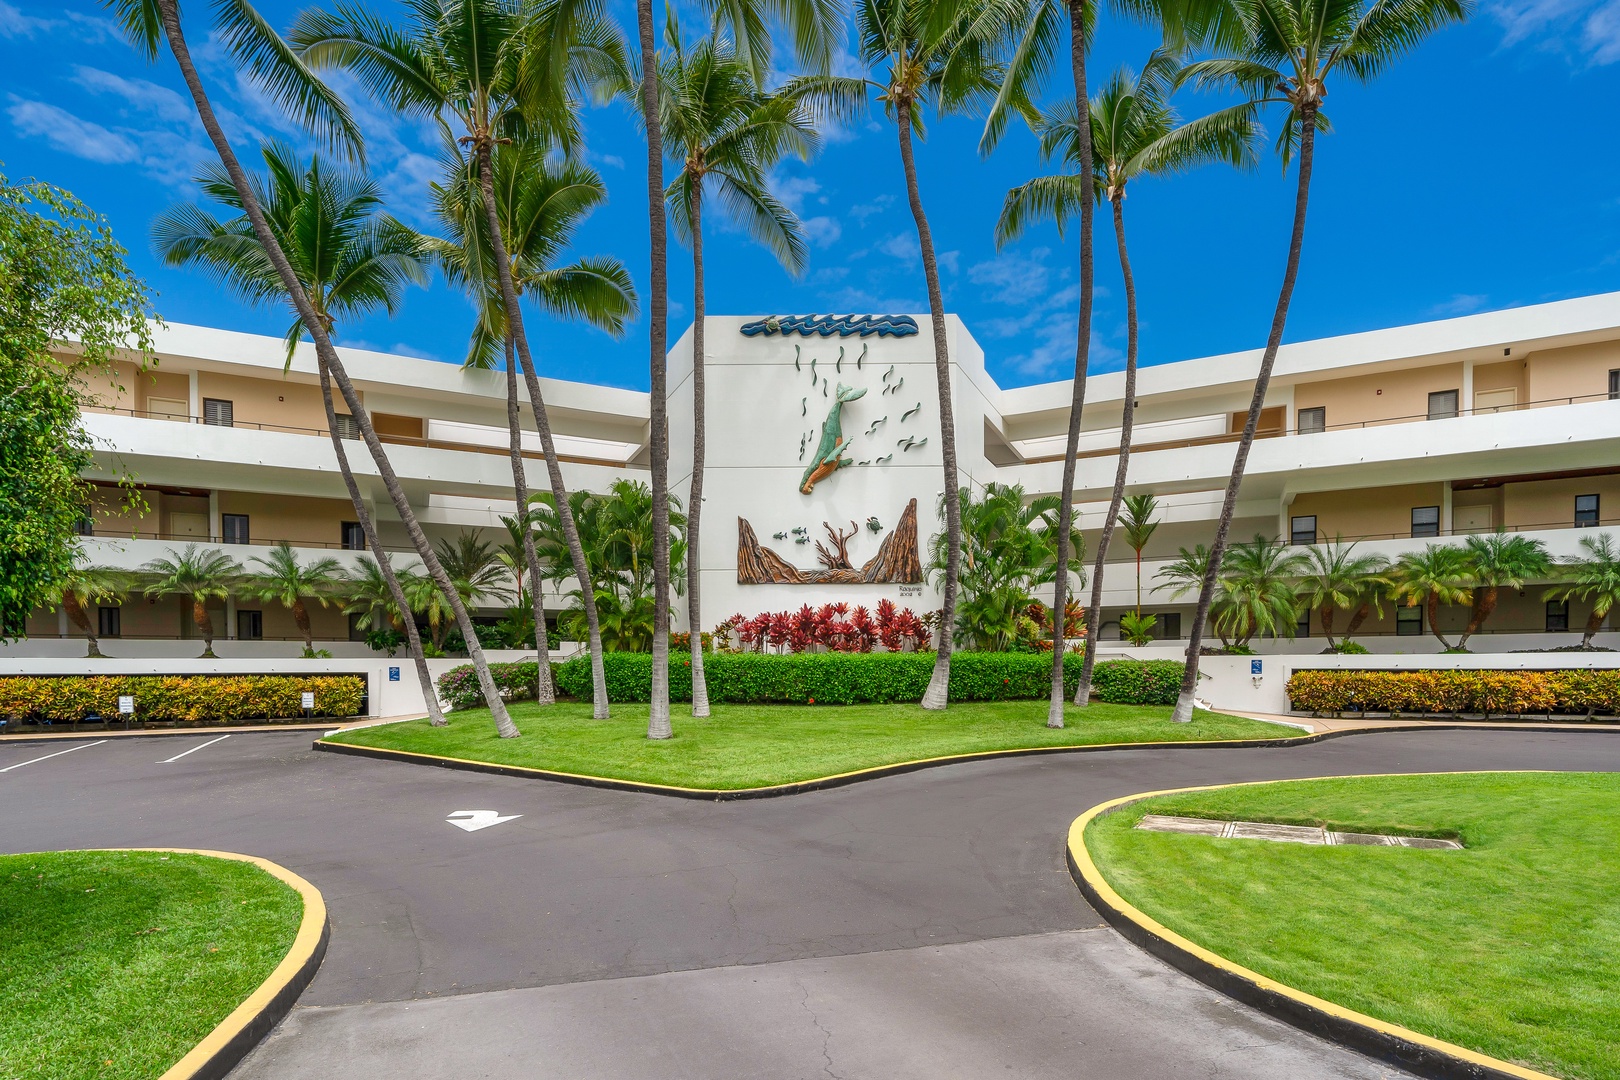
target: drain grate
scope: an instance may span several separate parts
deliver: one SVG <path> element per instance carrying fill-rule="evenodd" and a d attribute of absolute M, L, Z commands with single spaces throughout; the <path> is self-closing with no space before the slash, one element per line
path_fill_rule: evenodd
<path fill-rule="evenodd" d="M 1351 845 L 1366 846 L 1397 846 L 1422 849 L 1459 850 L 1464 846 L 1455 840 L 1364 833 L 1336 832 L 1319 827 L 1297 826 L 1148 814 L 1143 817 L 1135 828 L 1151 831 L 1171 832 L 1224 838 L 1251 839 L 1325 846 Z"/>

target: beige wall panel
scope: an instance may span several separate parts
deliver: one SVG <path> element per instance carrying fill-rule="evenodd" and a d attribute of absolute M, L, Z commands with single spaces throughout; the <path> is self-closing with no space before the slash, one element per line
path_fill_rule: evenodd
<path fill-rule="evenodd" d="M 1455 389 L 1460 391 L 1462 382 L 1462 364 L 1454 363 L 1367 376 L 1302 383 L 1295 385 L 1295 421 L 1299 409 L 1324 407 L 1327 426 L 1330 430 L 1342 425 L 1426 415 L 1429 392 Z"/>
<path fill-rule="evenodd" d="M 295 545 L 338 547 L 341 541 L 341 521 L 355 519 L 352 504 L 344 500 L 222 491 L 218 495 L 220 514 L 248 514 L 250 537 L 255 543 L 287 540 Z"/>
<path fill-rule="evenodd" d="M 162 512 L 158 517 L 164 537 L 195 538 L 199 540 L 207 540 L 209 532 L 209 501 L 206 497 L 166 495 L 163 500 Z M 200 517 L 201 527 L 199 531 L 197 523 Z"/>
<path fill-rule="evenodd" d="M 164 372 L 160 370 L 150 370 L 136 382 L 136 408 L 146 412 L 153 409 L 149 399 L 156 398 L 185 403 L 185 411 L 190 412 L 190 382 L 188 374 L 177 372 Z"/>
<path fill-rule="evenodd" d="M 1409 536 L 1411 529 L 1411 507 L 1441 505 L 1442 484 L 1433 483 L 1354 490 L 1297 494 L 1288 510 L 1289 517 L 1316 514 L 1318 536 L 1330 540 L 1339 534 L 1347 538 L 1369 536 Z"/>
<path fill-rule="evenodd" d="M 240 427 L 254 424 L 326 432 L 325 410 L 318 386 L 274 379 L 257 379 L 206 372 L 199 372 L 199 397 L 232 400 L 234 423 Z"/>
<path fill-rule="evenodd" d="M 140 493 L 146 502 L 147 512 L 143 514 L 127 509 L 124 492 L 118 488 L 96 485 L 92 491 L 91 502 L 95 534 L 105 536 L 119 536 L 130 537 L 139 532 L 152 533 L 160 531 L 165 497 L 161 491 L 147 490 Z"/>
<path fill-rule="evenodd" d="M 1612 475 L 1582 478 L 1503 484 L 1504 504 L 1504 523 L 1509 528 L 1543 525 L 1555 527 L 1572 525 L 1574 520 L 1574 500 L 1577 495 L 1596 494 L 1600 496 L 1599 510 L 1602 523 L 1610 524 L 1620 520 L 1620 476 Z"/>
<path fill-rule="evenodd" d="M 151 637 L 174 638 L 180 635 L 181 629 L 180 600 L 176 598 L 158 599 L 154 604 L 138 593 L 127 598 L 122 606 L 121 627 L 121 636 L 130 638 Z"/>
<path fill-rule="evenodd" d="M 1527 392 L 1526 374 L 1527 360 L 1509 360 L 1499 363 L 1475 365 L 1473 378 L 1475 392 L 1512 388 L 1518 391 L 1520 400 L 1523 401 Z"/>
<path fill-rule="evenodd" d="M 139 370 L 134 363 L 118 361 L 113 363 L 113 371 L 108 373 L 98 368 L 83 368 L 80 375 L 80 384 L 83 391 L 93 403 L 101 407 L 115 409 L 136 409 L 139 392 Z"/>
<path fill-rule="evenodd" d="M 1527 396 L 1529 401 L 1540 402 L 1573 397 L 1598 400 L 1606 396 L 1608 389 L 1608 371 L 1620 368 L 1620 343 L 1608 342 L 1532 353 L 1527 359 Z"/>

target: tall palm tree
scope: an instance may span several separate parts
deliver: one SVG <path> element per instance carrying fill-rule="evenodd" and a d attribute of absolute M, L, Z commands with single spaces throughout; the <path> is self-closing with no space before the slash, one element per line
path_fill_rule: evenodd
<path fill-rule="evenodd" d="M 1573 557 L 1560 568 L 1564 581 L 1546 592 L 1547 599 L 1562 600 L 1578 599 L 1593 605 L 1584 629 L 1581 648 L 1590 648 L 1605 619 L 1620 601 L 1620 550 L 1609 533 L 1603 533 L 1596 536 L 1582 536 L 1579 543 L 1586 555 Z"/>
<path fill-rule="evenodd" d="M 1297 586 L 1300 599 L 1307 610 L 1317 610 L 1329 651 L 1337 651 L 1340 646 L 1334 639 L 1335 614 L 1344 611 L 1359 613 L 1360 605 L 1373 603 L 1389 581 L 1385 573 L 1389 564 L 1385 557 L 1375 554 L 1356 554 L 1356 542 L 1345 543 L 1337 535 L 1331 544 L 1312 545 L 1305 550 L 1301 577 Z M 1348 630 L 1344 641 L 1349 640 Z"/>
<path fill-rule="evenodd" d="M 1440 606 L 1467 603 L 1473 599 L 1468 556 L 1464 549 L 1455 546 L 1428 544 L 1420 552 L 1409 552 L 1398 559 L 1392 568 L 1394 598 L 1409 607 L 1423 606 L 1431 631 L 1445 651 L 1455 651 L 1461 644 L 1453 645 L 1439 629 L 1438 620 Z"/>
<path fill-rule="evenodd" d="M 260 149 L 267 166 L 267 179 L 249 175 L 246 181 L 266 224 L 303 289 L 309 308 L 324 334 L 332 335 L 338 316 L 356 317 L 381 308 L 393 314 L 407 285 L 427 283 L 418 236 L 382 210 L 380 191 L 369 179 L 313 158 L 306 168 L 284 144 L 266 144 Z M 197 182 L 209 198 L 242 213 L 223 222 L 195 204 L 175 207 L 153 221 L 153 244 L 168 265 L 198 265 L 249 302 L 276 305 L 289 300 L 282 277 L 257 235 L 242 196 L 228 172 L 216 166 L 204 169 Z M 329 436 L 351 503 L 384 581 L 391 581 L 397 605 L 409 608 L 352 469 L 342 432 L 338 429 L 329 368 L 323 355 L 317 361 Z M 413 622 L 407 626 L 408 644 L 432 725 L 441 726 L 444 720 Z M 295 306 L 295 318 L 286 336 L 288 365 L 307 327 Z"/>
<path fill-rule="evenodd" d="M 638 305 L 630 275 L 619 260 L 605 256 L 586 257 L 564 266 L 554 265 L 584 218 L 607 198 L 600 174 L 579 162 L 556 159 L 538 139 L 521 139 L 497 147 L 492 155 L 497 208 L 516 292 L 532 299 L 554 317 L 579 318 L 618 337 Z M 515 341 L 507 323 L 478 182 L 465 162 L 455 154 L 449 184 L 434 186 L 436 210 L 449 238 L 427 241 L 447 278 L 471 292 L 479 310 L 465 366 L 483 368 L 493 367 L 498 350 L 504 349 L 510 453 L 517 507 L 528 507 L 530 493 L 524 461 Z M 540 568 L 531 531 L 522 532 L 520 539 L 536 636 L 538 704 L 550 704 L 554 699 Z M 607 710 L 605 681 L 593 686 L 601 713 Z M 594 665 L 601 652 L 600 634 L 593 631 L 590 640 Z"/>
<path fill-rule="evenodd" d="M 909 206 L 915 223 L 930 309 L 940 426 L 944 490 L 950 493 L 960 488 L 945 313 L 932 234 L 920 192 L 913 149 L 913 133 L 924 136 L 922 110 L 930 105 L 939 116 L 963 112 L 995 96 L 1003 68 L 997 56 L 1010 37 L 1017 5 L 994 0 L 976 5 L 942 3 L 938 0 L 859 0 L 854 9 L 860 60 L 868 76 L 811 75 L 788 81 L 782 92 L 801 97 L 834 119 L 849 120 L 867 111 L 869 90 L 883 103 L 886 116 L 895 123 Z M 942 628 L 932 678 L 920 704 L 927 710 L 946 708 L 961 556 L 961 520 L 958 500 L 945 499 L 947 560 L 942 589 Z M 1066 545 L 1071 510 L 1065 505 L 1059 536 L 1059 582 L 1066 580 L 1068 563 Z M 1062 726 L 1062 685 L 1059 673 L 1056 725 Z M 1053 611 L 1064 611 L 1063 592 L 1059 584 Z M 1060 620 L 1054 620 L 1055 632 L 1061 636 Z M 1061 665 L 1061 647 L 1054 662 Z"/>
<path fill-rule="evenodd" d="M 1317 130 L 1328 130 L 1322 107 L 1330 75 L 1366 83 L 1444 24 L 1463 21 L 1470 9 L 1471 0 L 1299 0 L 1225 0 L 1219 7 L 1236 42 L 1230 54 L 1196 62 L 1183 69 L 1182 78 L 1217 90 L 1241 92 L 1255 107 L 1282 105 L 1287 113 L 1276 147 L 1285 167 L 1297 153 L 1298 173 L 1289 251 L 1268 338 L 1259 366 L 1247 418 L 1237 446 L 1212 546 L 1213 557 L 1191 622 L 1182 687 L 1172 717 L 1179 722 L 1191 722 L 1202 632 L 1214 594 L 1218 567 L 1227 546 L 1232 517 L 1286 323 L 1302 250 Z"/>
<path fill-rule="evenodd" d="M 714 32 L 689 48 L 683 40 L 673 10 L 667 12 L 665 27 L 666 47 L 660 75 L 660 122 L 666 153 L 681 169 L 665 191 L 677 236 L 691 247 L 693 262 L 693 459 L 686 521 L 688 622 L 691 633 L 692 717 L 710 716 L 702 646 L 700 530 L 706 453 L 706 311 L 703 235 L 703 202 L 706 187 L 718 195 L 728 214 L 796 276 L 804 269 L 806 251 L 799 219 L 770 192 L 766 175 L 787 153 L 808 159 L 819 142 L 806 111 L 790 97 L 763 92 L 734 45 Z"/>
<path fill-rule="evenodd" d="M 118 603 L 131 587 L 128 572 L 107 567 L 75 564 L 74 568 L 55 586 L 49 598 L 51 604 L 62 608 L 76 627 L 85 635 L 87 642 L 87 658 L 103 658 L 99 644 L 98 625 L 89 618 L 88 607 Z"/>
<path fill-rule="evenodd" d="M 324 557 L 302 564 L 288 541 L 282 541 L 272 548 L 268 557 L 255 557 L 249 562 L 261 568 L 250 572 L 242 585 L 243 594 L 264 602 L 279 603 L 290 611 L 302 637 L 306 656 L 314 653 L 313 631 L 305 600 L 312 600 L 325 607 L 339 600 L 339 588 L 345 577 L 338 559 Z"/>
<path fill-rule="evenodd" d="M 448 596 L 452 590 L 356 390 L 323 324 L 261 209 L 247 175 L 223 131 L 191 55 L 182 24 L 177 0 L 102 0 L 111 9 L 130 43 L 151 62 L 165 42 L 175 59 L 204 131 L 241 198 L 243 211 L 313 341 L 325 389 L 329 378 L 337 384 L 390 498 L 426 572 Z M 245 0 L 221 0 L 214 7 L 218 31 L 228 50 L 273 102 L 281 103 L 306 127 L 359 157 L 360 133 L 339 98 L 326 87 Z M 502 702 L 481 650 L 471 653 L 475 672 L 499 733 L 505 738 L 519 735 Z M 457 604 L 457 619 L 472 627 Z M 430 714 L 434 699 L 429 692 Z"/>
<path fill-rule="evenodd" d="M 1101 609 L 1105 561 L 1121 506 L 1128 469 L 1133 424 L 1139 335 L 1135 283 L 1126 241 L 1123 210 L 1127 184 L 1134 178 L 1178 173 L 1221 160 L 1241 168 L 1254 163 L 1252 107 L 1242 104 L 1184 124 L 1170 102 L 1179 63 L 1164 49 L 1154 51 L 1140 74 L 1120 67 L 1088 105 L 1090 138 L 1096 196 L 1110 203 L 1127 308 L 1127 349 L 1120 447 L 1113 490 L 1103 523 L 1092 572 L 1090 610 Z M 1047 217 L 1055 218 L 1060 233 L 1082 194 L 1079 175 L 1072 172 L 1036 178 L 1008 192 L 997 228 L 997 246 L 1019 236 L 1030 222 Z M 1036 122 L 1043 157 L 1059 156 L 1065 163 L 1079 167 L 1081 137 L 1079 112 L 1067 98 Z M 1098 635 L 1087 635 L 1082 667 L 1073 702 L 1080 707 L 1088 704 Z"/>
<path fill-rule="evenodd" d="M 1552 570 L 1552 561 L 1543 542 L 1523 536 L 1508 536 L 1500 530 L 1493 534 L 1467 536 L 1464 549 L 1473 586 L 1472 608 L 1469 619 L 1456 647 L 1464 649 L 1470 637 L 1478 632 L 1497 606 L 1500 588 L 1521 589 L 1528 580 L 1547 577 Z"/>
<path fill-rule="evenodd" d="M 1124 497 L 1123 502 L 1123 514 L 1120 520 L 1120 526 L 1124 531 L 1127 544 L 1133 549 L 1135 558 L 1136 580 L 1136 600 L 1135 613 L 1140 617 L 1141 601 L 1141 567 L 1142 553 L 1161 523 L 1152 519 L 1158 508 L 1158 502 L 1155 496 L 1148 492 Z"/>
<path fill-rule="evenodd" d="M 170 556 L 153 559 L 141 567 L 140 573 L 156 578 L 142 590 L 148 598 L 161 598 L 178 595 L 188 598 L 192 605 L 193 620 L 204 641 L 203 658 L 213 659 L 214 627 L 206 606 L 209 601 L 228 599 L 241 577 L 242 569 L 230 556 L 218 551 L 198 548 L 197 544 L 188 544 L 182 552 L 171 551 Z"/>

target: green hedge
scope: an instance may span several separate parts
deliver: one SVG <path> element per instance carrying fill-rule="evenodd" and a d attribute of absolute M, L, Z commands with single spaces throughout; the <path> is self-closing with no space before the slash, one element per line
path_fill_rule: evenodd
<path fill-rule="evenodd" d="M 109 718 L 116 716 L 119 695 L 134 695 L 137 721 L 232 722 L 256 719 L 287 719 L 302 716 L 301 694 L 309 690 L 315 692 L 315 714 L 327 717 L 357 716 L 366 693 L 365 679 L 355 676 L 196 675 L 180 676 L 107 675 L 103 676 L 26 676 L 0 677 L 0 716 L 23 722 L 76 722 L 91 714 Z"/>
<path fill-rule="evenodd" d="M 1295 711 L 1342 713 L 1348 711 L 1423 714 L 1481 713 L 1487 715 L 1614 714 L 1620 706 L 1620 669 L 1572 669 L 1552 671 L 1524 671 L 1476 669 L 1430 669 L 1403 671 L 1333 670 L 1296 670 L 1287 683 L 1287 693 Z"/>
<path fill-rule="evenodd" d="M 828 653 L 793 654 L 717 653 L 704 659 L 710 699 L 716 703 L 797 703 L 844 704 L 918 701 L 926 690 L 934 664 L 933 653 Z M 952 655 L 951 701 L 1042 699 L 1050 692 L 1051 655 L 996 652 L 960 652 Z M 1174 704 L 1183 666 L 1178 662 L 1114 660 L 1096 665 L 1093 695 L 1102 702 L 1136 704 Z M 647 702 L 650 696 L 651 654 L 609 652 L 604 657 L 608 694 L 611 702 Z M 492 674 L 507 701 L 533 698 L 537 672 L 535 661 L 491 665 Z M 483 704 L 470 664 L 447 672 L 439 681 L 440 696 L 454 709 Z M 557 690 L 577 699 L 590 700 L 592 693 L 589 657 L 583 654 L 555 668 Z M 691 700 L 690 659 L 672 652 L 670 674 L 671 701 Z M 1069 653 L 1064 660 L 1066 694 L 1072 695 L 1079 677 L 1081 656 Z"/>

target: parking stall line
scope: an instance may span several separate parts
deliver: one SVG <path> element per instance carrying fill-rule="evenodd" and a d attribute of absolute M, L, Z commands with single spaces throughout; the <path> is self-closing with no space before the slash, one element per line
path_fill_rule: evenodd
<path fill-rule="evenodd" d="M 25 761 L 0 769 L 1 774 L 28 765 L 82 749 L 102 744 L 109 740 L 103 739 L 87 744 L 83 744 Z"/>
<path fill-rule="evenodd" d="M 204 743 L 187 750 L 168 759 L 165 759 L 155 763 L 170 763 L 176 761 L 197 751 L 205 748 L 230 737 L 230 735 L 226 734 L 210 740 Z"/>

